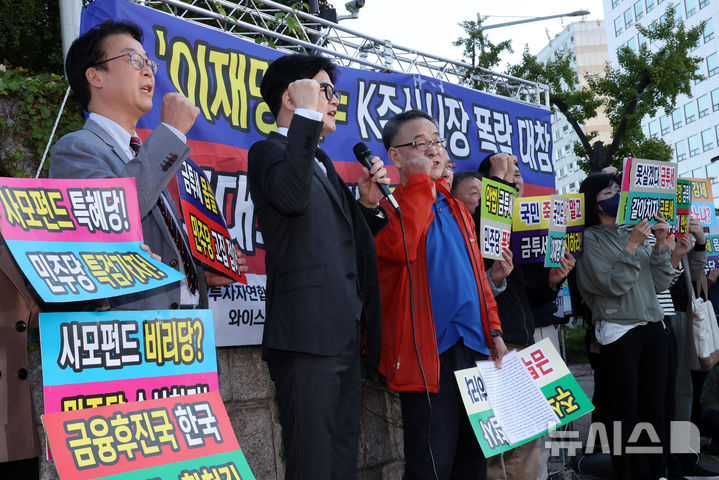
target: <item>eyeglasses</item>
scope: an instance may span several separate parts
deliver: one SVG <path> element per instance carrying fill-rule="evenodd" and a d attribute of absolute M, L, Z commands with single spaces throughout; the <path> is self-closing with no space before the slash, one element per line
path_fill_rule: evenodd
<path fill-rule="evenodd" d="M 457 167 L 458 166 L 454 163 L 445 163 L 443 167 L 445 171 L 450 172 L 450 171 L 453 172 Z"/>
<path fill-rule="evenodd" d="M 428 150 L 432 145 L 437 149 L 443 149 L 446 145 L 446 139 L 442 138 L 435 140 L 421 140 L 415 141 L 408 143 L 395 146 L 391 148 L 398 148 L 402 147 L 411 146 L 417 150 L 423 152 Z"/>
<path fill-rule="evenodd" d="M 320 83 L 320 88 L 324 90 L 325 96 L 328 101 L 332 101 L 333 97 L 336 98 L 337 102 L 341 102 L 342 95 L 340 91 L 336 89 L 331 85 L 327 83 Z"/>
<path fill-rule="evenodd" d="M 142 70 L 146 65 L 149 66 L 152 71 L 153 75 L 157 73 L 158 65 L 156 61 L 148 58 L 142 57 L 139 53 L 133 52 L 129 52 L 96 63 L 92 65 L 93 67 L 113 60 L 121 58 L 125 56 L 129 56 L 133 67 L 138 70 Z"/>

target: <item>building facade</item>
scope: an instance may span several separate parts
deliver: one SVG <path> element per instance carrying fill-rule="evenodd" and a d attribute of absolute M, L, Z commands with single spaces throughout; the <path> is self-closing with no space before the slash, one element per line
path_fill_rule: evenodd
<path fill-rule="evenodd" d="M 586 85 L 585 74 L 601 73 L 608 60 L 608 53 L 604 22 L 603 20 L 591 20 L 571 23 L 551 40 L 537 55 L 539 62 L 546 62 L 559 52 L 568 51 L 572 52 L 572 65 L 579 75 L 580 85 Z M 558 194 L 577 193 L 580 184 L 586 175 L 578 166 L 578 159 L 573 147 L 579 139 L 573 128 L 561 112 L 556 111 L 552 116 L 553 157 L 556 174 L 556 189 Z M 586 132 L 597 131 L 600 135 L 593 141 L 600 140 L 606 143 L 610 140 L 611 128 L 607 119 L 600 111 L 598 116 L 587 121 L 583 127 Z"/>
<path fill-rule="evenodd" d="M 719 41 L 716 37 L 715 27 L 719 27 L 719 0 L 603 0 L 605 17 L 607 25 L 606 32 L 610 63 L 617 67 L 617 50 L 626 45 L 635 50 L 648 41 L 637 30 L 636 25 L 648 26 L 662 18 L 670 4 L 676 6 L 676 18 L 683 20 L 688 29 L 706 21 L 703 34 L 690 54 L 703 59 L 698 70 L 706 79 L 693 83 L 691 95 L 679 95 L 675 111 L 667 112 L 660 110 L 655 117 L 642 119 L 642 127 L 646 136 L 660 137 L 673 147 L 675 161 L 679 163 L 679 176 L 699 178 L 713 177 L 714 206 L 719 206 L 719 161 L 712 164 L 711 160 L 719 155 Z"/>

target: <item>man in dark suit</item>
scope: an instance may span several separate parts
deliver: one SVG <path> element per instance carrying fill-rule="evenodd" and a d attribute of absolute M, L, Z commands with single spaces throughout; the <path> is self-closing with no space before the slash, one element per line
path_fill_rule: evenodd
<path fill-rule="evenodd" d="M 187 275 L 181 282 L 147 291 L 111 298 L 110 303 L 113 308 L 134 309 L 168 309 L 202 307 L 207 305 L 206 284 L 218 285 L 232 281 L 216 275 L 210 275 L 207 284 L 202 269 L 194 263 L 187 248 L 187 241 L 180 225 L 174 203 L 165 189 L 191 151 L 187 145 L 185 135 L 193 124 L 200 110 L 177 92 L 164 95 L 161 111 L 161 122 L 141 146 L 134 130 L 139 119 L 152 108 L 157 64 L 147 54 L 141 44 L 143 32 L 133 23 L 107 21 L 74 40 L 67 54 L 66 67 L 69 82 L 77 98 L 89 115 L 83 128 L 60 139 L 52 150 L 50 172 L 51 178 L 112 178 L 135 177 L 144 241 L 164 262 Z M 173 237 L 172 229 L 179 233 Z"/>
<path fill-rule="evenodd" d="M 376 259 L 372 235 L 386 224 L 386 214 L 379 204 L 381 196 L 376 183 L 389 183 L 383 163 L 374 156 L 371 172 L 365 169 L 358 182 L 359 198 L 357 202 L 335 170 L 328 156 L 318 148 L 319 137 L 336 131 L 334 118 L 341 95 L 334 87 L 336 66 L 324 57 L 297 54 L 279 58 L 270 65 L 261 83 L 261 93 L 277 121 L 278 132 L 252 146 L 249 152 L 248 176 L 251 195 L 266 249 L 267 292 L 263 353 L 275 385 L 283 432 L 287 479 L 351 479 L 355 476 L 360 410 L 360 356 L 363 326 L 366 332 L 368 359 L 375 366 L 378 356 L 380 325 L 380 310 Z"/>

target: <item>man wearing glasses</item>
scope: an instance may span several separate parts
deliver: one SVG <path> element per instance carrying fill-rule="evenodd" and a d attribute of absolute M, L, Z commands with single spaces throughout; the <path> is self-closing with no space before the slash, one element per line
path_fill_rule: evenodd
<path fill-rule="evenodd" d="M 391 389 L 399 392 L 404 427 L 405 479 L 486 479 L 486 462 L 468 420 L 454 376 L 454 371 L 474 366 L 476 361 L 494 357 L 499 364 L 506 351 L 501 335 L 501 326 L 492 292 L 488 283 L 471 216 L 464 205 L 451 196 L 443 174 L 451 162 L 444 151 L 445 144 L 433 119 L 423 111 L 409 110 L 391 119 L 384 125 L 382 137 L 389 157 L 400 173 L 400 186 L 393 192 L 402 212 L 402 219 L 392 209 L 388 209 L 389 224 L 375 236 L 382 297 L 382 341 L 380 369 Z M 402 240 L 404 231 L 406 250 Z"/>
<path fill-rule="evenodd" d="M 136 133 L 136 124 L 152 107 L 157 63 L 149 58 L 141 44 L 143 32 L 137 25 L 127 22 L 106 21 L 76 39 L 68 51 L 66 62 L 67 75 L 74 94 L 89 115 L 83 128 L 60 139 L 52 150 L 50 172 L 51 178 L 111 178 L 134 177 L 136 182 L 144 241 L 167 264 L 185 273 L 186 277 L 180 282 L 151 290 L 109 299 L 111 307 L 127 309 L 164 309 L 189 308 L 207 305 L 206 286 L 203 270 L 193 262 L 189 250 L 181 251 L 187 244 L 172 201 L 165 189 L 190 152 L 185 135 L 192 126 L 200 110 L 177 92 L 164 95 L 161 111 L 161 122 L 141 145 Z"/>
<path fill-rule="evenodd" d="M 283 434 L 287 479 L 355 479 L 361 403 L 360 350 L 364 348 L 362 332 L 365 328 L 368 361 L 375 365 L 379 354 L 380 312 L 376 259 L 372 234 L 386 224 L 386 214 L 379 204 L 381 196 L 376 183 L 390 183 L 382 162 L 374 156 L 371 172 L 365 168 L 358 182 L 358 202 L 337 173 L 327 154 L 317 147 L 319 138 L 335 131 L 335 115 L 342 95 L 333 87 L 337 68 L 329 59 L 316 55 L 296 55 L 281 56 L 268 67 L 261 84 L 261 93 L 277 123 L 277 131 L 251 147 L 248 157 L 248 177 L 250 191 L 266 251 L 267 290 L 263 350 L 275 388 Z"/>

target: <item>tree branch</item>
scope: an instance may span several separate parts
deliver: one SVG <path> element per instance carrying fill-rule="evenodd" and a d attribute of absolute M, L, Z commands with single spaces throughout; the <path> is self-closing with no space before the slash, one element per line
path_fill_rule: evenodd
<path fill-rule="evenodd" d="M 565 116 L 573 128 L 579 139 L 586 151 L 587 155 L 591 157 L 592 152 L 592 148 L 584 132 L 574 116 L 570 111 L 565 101 L 557 97 L 550 96 L 550 103 L 556 106 Z"/>

